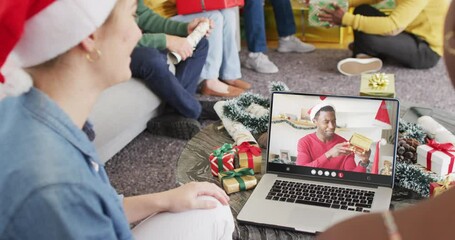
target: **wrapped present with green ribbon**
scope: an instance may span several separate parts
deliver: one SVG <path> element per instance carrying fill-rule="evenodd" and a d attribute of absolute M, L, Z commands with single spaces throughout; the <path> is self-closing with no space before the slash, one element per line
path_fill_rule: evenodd
<path fill-rule="evenodd" d="M 234 160 L 236 153 L 236 149 L 232 147 L 234 146 L 231 144 L 226 143 L 221 147 L 216 149 L 210 154 L 209 158 L 211 170 L 213 176 L 218 176 L 219 172 L 227 171 L 235 169 L 234 168 Z"/>
<path fill-rule="evenodd" d="M 228 194 L 251 189 L 255 187 L 257 183 L 257 180 L 252 169 L 248 168 L 239 168 L 233 170 L 224 172 L 220 172 L 218 176 L 221 184 L 226 192 Z"/>
<path fill-rule="evenodd" d="M 321 9 L 325 8 L 329 9 L 334 10 L 334 8 L 332 4 L 335 3 L 342 9 L 346 12 L 347 12 L 348 8 L 348 1 L 346 0 L 310 0 L 309 5 L 308 23 L 310 26 L 325 27 L 330 27 L 330 25 L 328 22 L 320 20 L 318 14 L 323 13 Z"/>
<path fill-rule="evenodd" d="M 362 74 L 361 78 L 360 91 L 360 96 L 369 96 L 382 97 L 386 97 L 395 98 L 395 83 L 394 74 L 376 73 L 374 74 Z"/>

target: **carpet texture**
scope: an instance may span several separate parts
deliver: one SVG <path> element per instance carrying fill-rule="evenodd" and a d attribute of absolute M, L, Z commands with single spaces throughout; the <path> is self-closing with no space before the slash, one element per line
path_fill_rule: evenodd
<path fill-rule="evenodd" d="M 112 183 L 118 192 L 127 196 L 163 191 L 176 186 L 176 178 L 175 174 L 177 160 L 185 145 L 186 141 L 156 136 L 143 132 L 107 163 L 106 168 Z M 346 50 L 319 49 L 314 52 L 306 54 L 297 54 L 293 53 L 283 54 L 271 49 L 267 55 L 280 69 L 279 73 L 269 75 L 256 73 L 247 69 L 242 69 L 243 79 L 253 84 L 252 92 L 268 95 L 269 81 L 281 81 L 287 84 L 291 90 L 300 92 L 315 93 L 334 93 L 340 95 L 359 95 L 360 77 L 349 77 L 339 74 L 336 69 L 336 65 L 339 60 L 350 56 L 350 52 Z M 455 113 L 455 97 L 454 90 L 447 75 L 442 59 L 438 65 L 431 69 L 425 70 L 406 69 L 391 63 L 386 62 L 382 72 L 395 74 L 397 98 L 402 101 L 409 102 L 425 106 L 429 106 Z M 220 99 L 215 97 L 197 96 L 202 100 L 215 100 Z M 246 52 L 244 48 L 240 54 L 243 60 L 246 56 Z M 206 122 L 202 125 L 211 124 Z"/>

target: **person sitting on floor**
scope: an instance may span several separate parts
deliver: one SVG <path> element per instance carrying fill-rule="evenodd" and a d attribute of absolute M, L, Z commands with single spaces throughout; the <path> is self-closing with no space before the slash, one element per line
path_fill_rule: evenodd
<path fill-rule="evenodd" d="M 437 64 L 442 54 L 442 35 L 444 18 L 446 14 L 448 5 L 447 0 L 397 0 L 395 9 L 388 16 L 369 4 L 377 3 L 382 0 L 349 0 L 349 6 L 355 7 L 353 14 L 344 11 L 335 4 L 334 10 L 326 9 L 319 16 L 321 21 L 326 21 L 335 26 L 346 26 L 354 28 L 354 41 L 352 45 L 353 57 L 342 60 L 338 64 L 338 71 L 347 76 L 379 71 L 382 67 L 382 60 L 389 59 L 409 68 L 418 69 L 425 69 L 433 67 Z"/>
<path fill-rule="evenodd" d="M 453 239 L 453 228 L 439 226 L 452 226 L 455 221 L 454 207 L 455 197 L 455 188 L 451 188 L 446 192 L 432 199 L 424 201 L 413 206 L 391 212 L 365 214 L 342 222 L 330 228 L 317 237 L 321 240 L 329 240 L 333 239 L 342 240 L 355 240 L 359 239 L 380 240 L 387 239 L 394 240 L 409 239 L 416 240 L 439 239 Z M 447 69 L 453 86 L 455 86 L 455 4 L 453 0 L 446 17 L 444 40 L 443 54 Z"/>
<path fill-rule="evenodd" d="M 239 54 L 238 48 L 236 44 L 237 22 L 236 15 L 237 7 L 202 12 L 198 13 L 183 15 L 177 15 L 176 4 L 176 0 L 168 0 L 158 4 L 161 0 L 147 0 L 146 5 L 150 7 L 158 14 L 164 17 L 177 21 L 189 22 L 197 18 L 208 18 L 214 21 L 215 26 L 208 37 L 209 45 L 208 55 L 204 66 L 201 73 L 201 82 L 200 91 L 202 95 L 207 95 L 225 97 L 236 97 L 246 90 L 251 88 L 252 85 L 240 79 L 242 77 Z M 191 3 L 183 2 L 180 4 L 189 4 Z"/>
<path fill-rule="evenodd" d="M 206 38 L 202 38 L 194 50 L 190 44 L 185 38 L 201 21 L 209 21 L 205 18 L 197 18 L 188 23 L 173 21 L 160 16 L 144 5 L 143 0 L 138 0 L 137 14 L 138 18 L 138 24 L 143 33 L 142 37 L 131 56 L 132 60 L 130 65 L 133 76 L 144 80 L 146 84 L 166 105 L 165 109 L 163 114 L 150 120 L 147 124 L 147 130 L 153 134 L 183 139 L 190 139 L 201 130 L 201 126 L 198 120 L 209 119 L 219 119 L 213 109 L 214 102 L 199 102 L 195 96 L 201 71 L 205 62 L 209 46 Z M 167 56 L 168 51 L 177 53 L 182 57 L 182 61 L 175 66 L 175 75 L 168 69 Z"/>
<path fill-rule="evenodd" d="M 137 0 L 103 0 L 91 1 L 69 0 L 61 1 L 35 0 L 31 1 L 3 1 L 0 5 L 0 69 L 0 96 L 13 93 L 18 96 L 9 96 L 0 101 L 0 193 L 0 239 L 173 239 L 231 239 L 234 228 L 234 222 L 228 203 L 229 198 L 223 190 L 214 184 L 203 182 L 192 182 L 168 191 L 122 198 L 112 187 L 94 145 L 84 131 L 89 126 L 87 119 L 98 98 L 105 89 L 130 79 L 130 54 L 142 35 L 135 21 Z M 131 230 L 130 224 L 142 220 L 140 224 Z"/>
<path fill-rule="evenodd" d="M 277 73 L 279 70 L 277 66 L 271 61 L 265 53 L 267 50 L 267 42 L 265 33 L 264 6 L 264 0 L 245 0 L 245 4 L 243 9 L 243 13 L 247 45 L 249 53 L 246 59 L 243 63 L 244 67 L 248 68 L 260 73 Z M 292 8 L 290 0 L 270 0 L 273 8 L 279 39 L 277 51 L 284 53 L 294 52 L 299 53 L 307 53 L 315 50 L 314 46 L 303 42 L 295 36 L 296 30 Z"/>

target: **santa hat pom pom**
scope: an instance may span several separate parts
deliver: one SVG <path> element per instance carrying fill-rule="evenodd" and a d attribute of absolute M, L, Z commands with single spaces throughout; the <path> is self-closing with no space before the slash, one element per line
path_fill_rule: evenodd
<path fill-rule="evenodd" d="M 5 79 L 5 83 L 0 83 L 0 100 L 8 96 L 17 96 L 21 94 L 29 91 L 33 84 L 31 76 L 21 68 L 19 67 L 18 63 L 13 54 L 12 53 L 2 68 L 1 73 Z"/>
<path fill-rule="evenodd" d="M 383 146 L 387 144 L 387 143 L 386 139 L 382 138 L 381 137 L 380 144 L 382 146 Z"/>

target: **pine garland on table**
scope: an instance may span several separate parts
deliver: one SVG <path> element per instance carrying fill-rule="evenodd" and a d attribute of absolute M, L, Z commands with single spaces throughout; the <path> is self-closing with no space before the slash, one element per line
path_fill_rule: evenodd
<path fill-rule="evenodd" d="M 396 161 L 395 183 L 396 185 L 413 191 L 417 193 L 423 197 L 429 197 L 429 192 L 430 194 L 429 187 L 431 182 L 437 182 L 442 180 L 442 178 L 432 172 L 426 171 L 424 167 L 417 165 L 400 162 Z"/>
<path fill-rule="evenodd" d="M 399 132 L 403 138 L 407 139 L 408 138 L 413 138 L 417 140 L 420 144 L 424 144 L 426 143 L 425 138 L 426 140 L 427 135 L 423 129 L 417 124 L 408 122 L 400 118 L 399 121 Z"/>
<path fill-rule="evenodd" d="M 233 121 L 241 122 L 252 134 L 256 134 L 266 132 L 268 128 L 269 115 L 270 103 L 269 99 L 257 94 L 249 92 L 243 94 L 236 98 L 227 101 L 223 107 L 223 112 L 226 117 Z M 270 83 L 269 88 L 270 92 L 283 92 L 290 91 L 288 86 L 284 83 L 274 81 Z M 256 104 L 261 106 L 265 109 L 267 113 L 259 116 L 250 113 L 246 110 L 251 104 Z"/>

